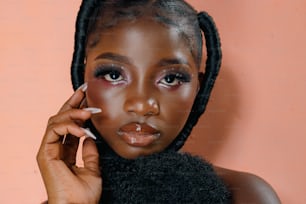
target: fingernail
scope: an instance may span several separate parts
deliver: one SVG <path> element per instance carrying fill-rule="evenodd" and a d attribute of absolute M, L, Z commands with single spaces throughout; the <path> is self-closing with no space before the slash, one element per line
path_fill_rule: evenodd
<path fill-rule="evenodd" d="M 85 83 L 81 85 L 78 89 L 78 90 L 82 90 L 82 92 L 85 92 L 86 91 L 88 86 L 87 87 L 87 82 L 85 82 Z"/>
<path fill-rule="evenodd" d="M 86 136 L 90 137 L 95 140 L 96 140 L 96 136 L 87 128 L 81 128 L 84 132 L 86 135 Z"/>
<path fill-rule="evenodd" d="M 89 107 L 87 108 L 83 108 L 83 110 L 91 112 L 93 114 L 99 113 L 103 111 L 99 108 Z"/>
<path fill-rule="evenodd" d="M 67 135 L 65 134 L 62 141 L 62 144 L 65 144 L 65 142 Z"/>

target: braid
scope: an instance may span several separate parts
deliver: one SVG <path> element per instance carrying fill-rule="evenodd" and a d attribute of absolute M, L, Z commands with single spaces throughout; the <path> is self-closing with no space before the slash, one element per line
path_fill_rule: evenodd
<path fill-rule="evenodd" d="M 193 128 L 197 123 L 199 118 L 204 112 L 206 108 L 210 94 L 219 71 L 221 64 L 221 60 L 222 56 L 220 39 L 218 33 L 217 29 L 212 18 L 205 12 L 200 12 L 198 15 L 198 19 L 200 27 L 204 34 L 206 42 L 207 52 L 207 56 L 205 72 L 203 80 L 199 91 L 197 95 L 190 114 L 186 123 L 184 127 L 177 138 L 172 142 L 168 148 L 169 149 L 178 151 L 184 144 L 186 140 L 190 134 Z"/>
<path fill-rule="evenodd" d="M 74 91 L 75 90 L 81 85 L 84 83 L 84 68 L 85 50 L 89 24 L 90 18 L 97 5 L 97 1 L 95 0 L 84 0 L 81 5 L 79 12 L 77 16 L 76 25 L 74 49 L 73 58 L 71 68 L 71 76 L 73 87 Z"/>

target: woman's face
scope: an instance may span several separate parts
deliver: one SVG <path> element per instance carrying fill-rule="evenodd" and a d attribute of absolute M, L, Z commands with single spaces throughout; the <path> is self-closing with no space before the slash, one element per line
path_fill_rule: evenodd
<path fill-rule="evenodd" d="M 88 43 L 86 62 L 85 81 L 89 83 L 86 95 L 88 107 L 102 108 L 102 113 L 92 115 L 92 122 L 104 139 L 113 150 L 122 157 L 130 159 L 162 151 L 176 138 L 186 122 L 193 104 L 199 85 L 197 68 L 189 47 L 177 30 L 147 19 L 140 19 L 133 22 L 122 22 L 114 27 L 92 35 Z"/>

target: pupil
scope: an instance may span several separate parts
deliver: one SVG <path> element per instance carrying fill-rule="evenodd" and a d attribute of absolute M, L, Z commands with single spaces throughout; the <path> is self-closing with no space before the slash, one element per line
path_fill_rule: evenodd
<path fill-rule="evenodd" d="M 165 77 L 165 81 L 168 83 L 172 83 L 175 79 L 175 75 L 169 75 Z"/>
<path fill-rule="evenodd" d="M 120 75 L 118 72 L 114 71 L 113 70 L 110 74 L 111 79 L 118 79 Z"/>

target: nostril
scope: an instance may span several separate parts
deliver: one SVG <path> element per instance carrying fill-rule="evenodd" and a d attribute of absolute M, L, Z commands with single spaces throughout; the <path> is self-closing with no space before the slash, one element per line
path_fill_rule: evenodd
<path fill-rule="evenodd" d="M 147 113 L 147 115 L 154 115 L 159 114 L 159 108 L 160 110 L 159 105 L 158 103 L 155 99 L 151 98 L 148 100 L 149 110 Z"/>
<path fill-rule="evenodd" d="M 152 99 L 153 98 L 148 99 L 140 98 L 134 98 L 130 100 L 127 100 L 124 106 L 125 111 L 129 113 L 136 113 L 137 115 L 146 116 L 150 116 L 154 115 L 159 114 L 159 105 L 156 100 Z"/>
<path fill-rule="evenodd" d="M 144 115 L 147 116 L 151 116 L 155 114 L 151 111 L 149 112 L 148 112 Z"/>

